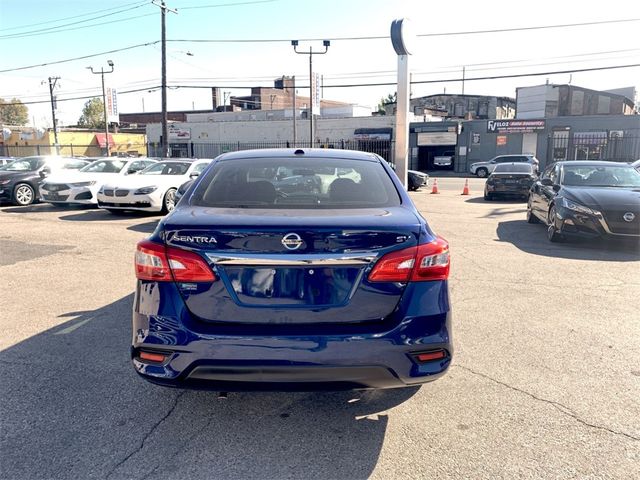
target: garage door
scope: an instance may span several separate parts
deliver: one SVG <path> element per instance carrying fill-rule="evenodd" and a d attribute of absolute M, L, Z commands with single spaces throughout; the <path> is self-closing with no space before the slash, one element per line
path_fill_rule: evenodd
<path fill-rule="evenodd" d="M 417 134 L 417 146 L 443 145 L 456 145 L 457 141 L 457 134 L 454 132 L 421 132 Z"/>

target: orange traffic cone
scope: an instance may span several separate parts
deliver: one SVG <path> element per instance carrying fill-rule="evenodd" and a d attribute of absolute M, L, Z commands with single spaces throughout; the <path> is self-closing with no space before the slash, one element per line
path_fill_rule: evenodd
<path fill-rule="evenodd" d="M 463 189 L 463 191 L 461 195 L 468 195 L 470 194 L 469 190 L 468 179 L 466 179 L 465 182 Z"/>
<path fill-rule="evenodd" d="M 434 181 L 432 189 L 431 194 L 439 194 L 438 188 L 437 179 L 434 179 Z"/>

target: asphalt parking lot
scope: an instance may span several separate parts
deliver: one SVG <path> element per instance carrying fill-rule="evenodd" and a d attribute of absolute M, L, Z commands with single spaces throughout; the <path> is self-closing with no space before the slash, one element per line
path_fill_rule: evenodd
<path fill-rule="evenodd" d="M 464 179 L 441 178 L 439 195 L 430 195 L 430 188 L 410 194 L 433 228 L 451 243 L 455 357 L 447 377 L 420 388 L 370 392 L 322 393 L 232 393 L 223 401 L 215 393 L 164 389 L 139 380 L 129 363 L 130 317 L 135 280 L 131 263 L 135 244 L 154 229 L 159 216 L 114 216 L 102 211 L 36 205 L 29 207 L 0 206 L 0 328 L 0 391 L 0 479 L 71 479 L 350 478 L 593 478 L 640 479 L 640 246 L 582 242 L 551 245 L 546 239 L 544 226 L 525 223 L 525 203 L 513 200 L 486 202 L 482 200 L 482 180 L 470 179 L 471 196 L 460 196 Z"/>

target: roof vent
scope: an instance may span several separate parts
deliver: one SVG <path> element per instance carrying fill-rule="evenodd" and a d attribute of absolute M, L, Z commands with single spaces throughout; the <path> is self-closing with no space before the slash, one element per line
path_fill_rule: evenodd
<path fill-rule="evenodd" d="M 304 150 L 300 149 L 298 149 L 294 151 L 294 154 L 297 155 L 304 155 Z"/>

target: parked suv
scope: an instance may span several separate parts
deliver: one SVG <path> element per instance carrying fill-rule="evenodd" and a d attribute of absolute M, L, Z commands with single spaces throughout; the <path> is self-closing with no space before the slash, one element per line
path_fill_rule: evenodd
<path fill-rule="evenodd" d="M 470 172 L 472 175 L 476 175 L 481 178 L 487 177 L 495 168 L 498 164 L 505 163 L 521 163 L 519 162 L 534 164 L 534 170 L 537 174 L 539 162 L 535 156 L 531 154 L 515 154 L 513 155 L 502 155 L 494 157 L 492 160 L 485 162 L 477 162 L 470 165 Z"/>

